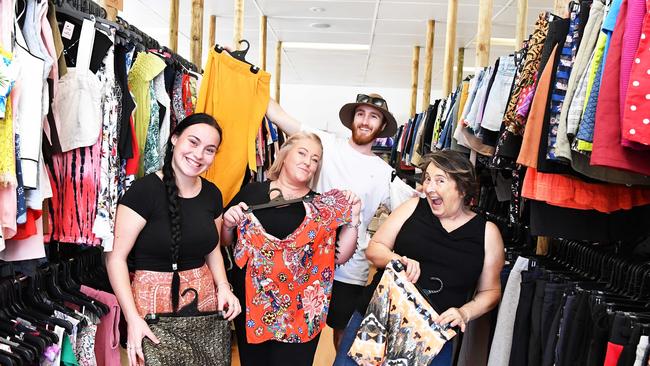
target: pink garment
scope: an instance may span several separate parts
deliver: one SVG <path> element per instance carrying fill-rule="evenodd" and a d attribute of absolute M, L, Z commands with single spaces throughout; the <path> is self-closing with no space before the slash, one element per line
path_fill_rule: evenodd
<path fill-rule="evenodd" d="M 17 206 L 16 187 L 12 185 L 7 185 L 3 186 L 0 186 L 0 226 L 3 231 L 3 236 L 5 240 L 10 239 L 16 234 L 17 230 L 16 216 L 17 214 Z M 0 251 L 4 249 L 4 245 L 0 245 Z"/>
<path fill-rule="evenodd" d="M 12 45 L 12 34 L 14 27 L 14 15 L 15 17 L 14 2 L 12 1 L 0 1 L 0 41 L 2 45 Z"/>
<path fill-rule="evenodd" d="M 97 328 L 95 343 L 95 355 L 98 366 L 121 366 L 120 359 L 119 341 L 120 337 L 119 330 L 119 322 L 121 310 L 115 295 L 88 287 L 81 285 L 81 292 L 92 298 L 93 298 L 109 307 L 109 313 L 101 318 Z"/>
<path fill-rule="evenodd" d="M 9 261 L 16 261 L 33 259 L 44 258 L 45 256 L 43 231 L 42 216 L 36 220 L 36 234 L 29 237 L 23 240 L 6 240 L 5 244 L 6 246 L 5 250 L 0 253 L 0 260 Z"/>
<path fill-rule="evenodd" d="M 624 39 L 623 40 L 621 59 L 620 82 L 620 104 L 621 108 L 620 113 L 622 121 L 625 103 L 632 67 L 642 33 L 642 27 L 646 10 L 646 0 L 628 0 Z M 622 137 L 621 144 L 624 146 L 637 149 L 646 149 L 646 147 Z"/>
<path fill-rule="evenodd" d="M 601 91 L 606 89 L 607 93 L 600 93 L 597 106 L 594 133 L 593 150 L 590 161 L 591 165 L 610 167 L 634 172 L 645 175 L 650 175 L 650 151 L 642 151 L 625 148 L 621 144 L 621 126 L 626 120 L 620 121 L 620 96 L 619 89 L 621 48 L 622 48 L 626 17 L 626 0 L 620 9 L 615 28 L 611 39 L 601 83 Z M 627 99 L 631 98 L 628 91 Z M 630 87 L 635 83 L 631 82 Z"/>
<path fill-rule="evenodd" d="M 621 111 L 623 110 L 632 66 L 639 43 L 644 17 L 646 10 L 646 0 L 627 0 L 627 14 L 621 54 L 620 79 L 619 83 L 620 87 L 620 103 Z"/>

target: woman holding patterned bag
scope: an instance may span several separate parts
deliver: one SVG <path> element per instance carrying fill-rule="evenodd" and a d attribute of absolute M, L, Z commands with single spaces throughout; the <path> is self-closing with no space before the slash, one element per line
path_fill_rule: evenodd
<path fill-rule="evenodd" d="M 199 176 L 211 165 L 221 140 L 221 130 L 216 121 L 208 114 L 195 114 L 187 117 L 176 126 L 168 141 L 162 170 L 137 179 L 123 196 L 118 207 L 116 219 L 114 250 L 108 255 L 107 266 L 110 280 L 128 324 L 128 347 L 129 365 L 176 365 L 181 364 L 230 365 L 230 333 L 228 324 L 241 310 L 239 302 L 232 292 L 226 277 L 221 251 L 218 247 L 222 208 L 221 194 L 217 187 Z M 135 277 L 130 284 L 126 258 L 133 249 L 135 263 Z"/>
<path fill-rule="evenodd" d="M 452 342 L 446 342 L 437 354 L 421 357 L 423 353 L 416 351 L 425 339 L 417 339 L 418 329 L 405 324 L 397 330 L 399 336 L 394 337 L 384 334 L 380 337 L 369 337 L 370 333 L 365 325 L 382 318 L 390 311 L 375 301 L 384 299 L 373 294 L 381 293 L 386 286 L 381 287 L 375 292 L 386 268 L 387 275 L 393 275 L 394 281 L 417 283 L 438 315 L 431 312 L 432 329 L 458 327 L 464 332 L 467 323 L 494 308 L 497 304 L 501 295 L 499 275 L 504 263 L 503 243 L 497 226 L 471 211 L 468 206 L 476 193 L 476 179 L 474 168 L 467 158 L 460 153 L 451 151 L 438 151 L 429 155 L 423 174 L 422 191 L 427 197 L 410 199 L 395 210 L 376 232 L 369 244 L 366 254 L 369 261 L 379 269 L 371 284 L 367 286 L 345 331 L 334 365 L 343 366 L 362 364 L 379 365 L 395 356 L 411 365 L 450 366 L 452 361 Z M 397 340 L 384 348 L 378 347 L 387 338 Z M 399 261 L 405 267 L 403 271 L 395 271 L 395 261 Z M 406 296 L 400 305 L 410 303 L 417 296 Z M 407 317 L 420 311 L 411 312 L 407 311 L 394 316 Z M 389 317 L 394 320 L 392 306 Z M 394 272 L 405 273 L 398 276 Z M 369 306 L 372 296 L 373 304 Z M 410 321 L 411 325 L 418 322 Z"/>
<path fill-rule="evenodd" d="M 319 137 L 312 133 L 299 132 L 293 135 L 283 144 L 273 165 L 269 171 L 269 182 L 247 184 L 233 199 L 233 205 L 225 212 L 222 228 L 222 244 L 230 244 L 236 241 L 234 255 L 238 268 L 233 269 L 232 280 L 235 292 L 245 310 L 235 321 L 241 366 L 262 365 L 312 365 L 320 333 L 324 326 L 329 307 L 335 263 L 343 263 L 351 257 L 356 247 L 357 231 L 361 203 L 354 193 L 335 189 L 318 195 L 309 188 L 321 163 L 322 147 Z M 283 204 L 278 207 L 260 208 L 256 206 L 269 202 L 278 195 L 280 191 L 284 199 L 298 201 L 291 204 Z M 341 227 L 337 248 L 337 230 Z"/>

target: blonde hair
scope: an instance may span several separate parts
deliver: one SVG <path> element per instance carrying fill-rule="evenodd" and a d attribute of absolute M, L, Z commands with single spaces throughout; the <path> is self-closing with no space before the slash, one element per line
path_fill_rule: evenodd
<path fill-rule="evenodd" d="M 282 145 L 276 155 L 276 158 L 272 165 L 267 172 L 268 179 L 273 180 L 277 180 L 279 176 L 288 153 L 294 146 L 297 142 L 305 139 L 309 139 L 317 143 L 323 151 L 322 142 L 318 135 L 310 132 L 305 132 L 301 131 L 290 136 Z M 312 188 L 319 174 L 322 163 L 322 156 L 320 157 L 318 167 L 310 184 L 310 188 Z"/>

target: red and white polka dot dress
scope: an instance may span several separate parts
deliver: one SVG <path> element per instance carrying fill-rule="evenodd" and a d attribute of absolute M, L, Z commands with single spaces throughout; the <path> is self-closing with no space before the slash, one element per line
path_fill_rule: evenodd
<path fill-rule="evenodd" d="M 623 115 L 623 119 L 621 123 L 622 133 L 622 138 L 645 145 L 650 145 L 650 10 L 645 14 L 639 43 L 632 66 Z M 650 0 L 646 1 L 650 7 Z"/>

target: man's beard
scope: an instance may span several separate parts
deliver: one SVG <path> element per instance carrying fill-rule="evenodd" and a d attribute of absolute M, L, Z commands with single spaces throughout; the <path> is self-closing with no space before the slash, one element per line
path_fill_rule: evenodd
<path fill-rule="evenodd" d="M 376 129 L 378 130 L 373 131 L 373 133 L 369 135 L 363 135 L 358 132 L 359 128 L 358 127 L 352 129 L 352 140 L 355 144 L 360 145 L 365 145 L 369 143 L 372 143 L 377 136 L 381 133 L 381 129 Z"/>

